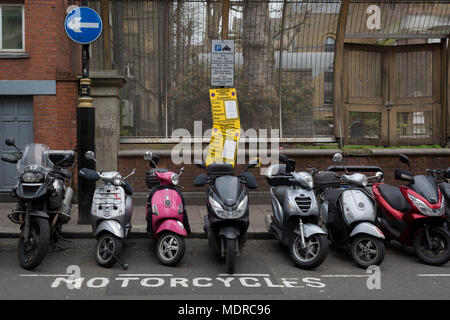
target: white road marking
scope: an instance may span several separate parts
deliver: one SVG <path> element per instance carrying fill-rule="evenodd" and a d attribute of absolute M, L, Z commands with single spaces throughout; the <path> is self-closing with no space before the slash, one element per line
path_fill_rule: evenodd
<path fill-rule="evenodd" d="M 53 275 L 49 274 L 21 274 L 18 276 L 23 277 L 66 277 L 73 276 L 70 274 L 57 274 Z"/>
<path fill-rule="evenodd" d="M 268 274 L 219 274 L 219 276 L 227 276 L 244 277 L 270 277 L 270 275 Z"/>
<path fill-rule="evenodd" d="M 450 277 L 450 274 L 417 274 L 417 276 L 422 277 Z"/>
<path fill-rule="evenodd" d="M 174 275 L 172 274 L 119 274 L 118 277 L 163 277 L 168 276 L 166 277 L 171 277 Z"/>
<path fill-rule="evenodd" d="M 321 275 L 321 277 L 328 278 L 359 278 L 368 277 L 371 275 Z"/>

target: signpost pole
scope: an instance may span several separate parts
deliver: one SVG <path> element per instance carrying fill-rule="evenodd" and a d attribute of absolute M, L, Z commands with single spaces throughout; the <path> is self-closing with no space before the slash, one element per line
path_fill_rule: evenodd
<path fill-rule="evenodd" d="M 103 25 L 100 15 L 94 10 L 87 7 L 87 0 L 82 0 L 82 7 L 75 6 L 68 11 L 65 21 L 65 29 L 68 36 L 73 41 L 82 45 L 82 76 L 79 82 L 79 94 L 77 112 L 77 140 L 78 162 L 78 169 L 86 168 L 95 170 L 95 162 L 86 160 L 84 156 L 87 151 L 95 151 L 95 110 L 91 93 L 91 80 L 89 74 L 89 64 L 90 56 L 89 49 L 89 44 L 97 40 L 102 33 Z M 78 224 L 89 224 L 92 200 L 96 185 L 95 182 L 89 182 L 82 179 L 78 179 Z"/>
<path fill-rule="evenodd" d="M 86 151 L 95 151 L 95 109 L 93 105 L 93 100 L 90 94 L 91 80 L 89 77 L 89 44 L 82 45 L 82 77 L 79 84 L 79 95 L 77 113 L 77 128 L 78 162 L 78 169 L 87 168 L 95 170 L 95 162 L 91 161 L 85 159 L 84 155 Z M 78 200 L 79 204 L 78 209 L 79 214 L 78 223 L 81 224 L 88 224 L 89 222 L 90 213 L 93 195 L 95 191 L 96 182 L 90 182 L 83 179 L 78 179 Z"/>

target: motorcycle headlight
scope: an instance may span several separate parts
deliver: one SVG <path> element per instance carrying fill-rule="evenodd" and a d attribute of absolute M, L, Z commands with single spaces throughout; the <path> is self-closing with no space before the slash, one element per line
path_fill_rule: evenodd
<path fill-rule="evenodd" d="M 442 201 L 440 208 L 436 209 L 432 209 L 421 200 L 414 196 L 410 194 L 407 194 L 409 198 L 422 214 L 429 216 L 440 216 L 444 214 L 445 206 L 445 202 L 443 198 Z"/>
<path fill-rule="evenodd" d="M 179 175 L 177 174 L 172 174 L 171 179 L 172 184 L 174 185 L 178 185 L 179 183 Z"/>
<path fill-rule="evenodd" d="M 226 210 L 215 200 L 210 196 L 209 199 L 211 206 L 215 213 L 219 218 L 226 219 L 238 219 L 242 217 L 245 213 L 247 208 L 248 200 L 248 196 L 245 196 L 244 198 L 239 204 L 236 210 Z"/>
<path fill-rule="evenodd" d="M 361 179 L 361 183 L 363 187 L 367 187 L 368 183 L 368 179 L 367 176 L 363 176 Z"/>
<path fill-rule="evenodd" d="M 25 172 L 22 176 L 22 181 L 26 183 L 32 183 L 41 182 L 44 178 L 44 174 L 40 172 L 35 172 L 27 171 L 29 172 Z"/>
<path fill-rule="evenodd" d="M 209 202 L 214 212 L 215 212 L 218 217 L 226 219 L 227 217 L 224 213 L 225 211 L 221 205 L 215 200 L 210 196 L 209 197 Z"/>
<path fill-rule="evenodd" d="M 123 177 L 119 174 L 118 174 L 114 177 L 113 184 L 116 186 L 121 186 L 123 183 Z"/>

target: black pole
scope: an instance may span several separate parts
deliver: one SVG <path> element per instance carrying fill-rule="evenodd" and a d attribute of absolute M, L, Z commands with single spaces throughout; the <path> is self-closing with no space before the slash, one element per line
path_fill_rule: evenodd
<path fill-rule="evenodd" d="M 88 151 L 95 151 L 95 109 L 93 105 L 93 100 L 90 94 L 91 81 L 89 77 L 89 45 L 82 45 L 82 77 L 79 84 L 79 95 L 77 113 L 77 140 L 78 162 L 78 169 L 87 168 L 95 170 L 95 162 L 90 160 L 85 159 L 84 154 Z M 89 224 L 90 220 L 90 214 L 93 195 L 95 191 L 96 182 L 89 182 L 82 179 L 78 179 L 78 224 Z"/>

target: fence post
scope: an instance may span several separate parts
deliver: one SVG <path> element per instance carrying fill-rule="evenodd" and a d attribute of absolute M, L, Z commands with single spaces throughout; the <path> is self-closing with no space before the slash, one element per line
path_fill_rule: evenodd
<path fill-rule="evenodd" d="M 344 144 L 344 139 L 345 131 L 343 127 L 343 115 L 342 90 L 342 78 L 344 54 L 344 46 L 345 32 L 349 7 L 349 0 L 343 0 L 341 4 L 337 28 L 334 60 L 333 81 L 333 107 L 334 121 L 335 129 L 334 127 L 335 136 L 338 137 L 339 148 L 342 148 Z"/>
<path fill-rule="evenodd" d="M 222 15 L 222 39 L 228 39 L 228 34 L 229 16 L 230 4 L 230 0 L 223 0 Z"/>

